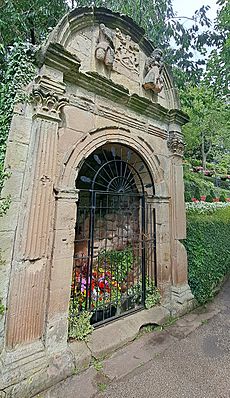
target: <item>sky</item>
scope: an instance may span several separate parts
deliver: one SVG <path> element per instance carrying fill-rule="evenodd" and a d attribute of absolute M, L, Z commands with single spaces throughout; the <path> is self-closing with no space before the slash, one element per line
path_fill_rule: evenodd
<path fill-rule="evenodd" d="M 188 17 L 190 17 L 194 14 L 195 10 L 196 10 L 202 7 L 202 5 L 208 5 L 212 8 L 209 10 L 208 17 L 213 21 L 216 15 L 217 6 L 216 4 L 216 0 L 173 0 L 172 3 L 173 3 L 174 9 L 178 14 L 178 16 L 180 15 Z"/>

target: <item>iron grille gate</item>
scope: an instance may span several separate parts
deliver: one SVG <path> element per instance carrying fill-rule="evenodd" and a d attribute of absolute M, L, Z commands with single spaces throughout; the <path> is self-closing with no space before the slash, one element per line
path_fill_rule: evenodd
<path fill-rule="evenodd" d="M 92 311 L 91 323 L 98 325 L 107 321 L 141 309 L 145 306 L 146 291 L 156 280 L 156 246 L 155 223 L 155 211 L 151 204 L 146 204 L 144 195 L 129 193 L 120 193 L 96 191 L 85 191 L 80 191 L 77 219 L 72 289 L 71 296 L 73 306 L 80 311 Z"/>
<path fill-rule="evenodd" d="M 152 179 L 146 164 L 136 152 L 125 146 L 118 144 L 106 144 L 96 150 L 86 159 L 81 167 L 75 186 L 80 190 L 77 215 L 73 277 L 71 295 L 71 305 L 73 317 L 84 310 L 92 312 L 91 322 L 97 325 L 109 320 L 143 308 L 147 297 L 156 280 L 155 212 L 151 205 L 146 203 L 146 197 L 154 195 L 154 187 Z"/>

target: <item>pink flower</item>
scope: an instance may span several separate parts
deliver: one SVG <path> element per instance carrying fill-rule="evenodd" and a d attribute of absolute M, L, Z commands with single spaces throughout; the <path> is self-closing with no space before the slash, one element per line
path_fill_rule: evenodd
<path fill-rule="evenodd" d="M 199 200 L 193 197 L 191 200 L 193 200 L 191 201 L 195 203 L 199 202 Z"/>
<path fill-rule="evenodd" d="M 203 195 L 200 197 L 201 201 L 205 201 L 206 199 L 206 195 Z"/>

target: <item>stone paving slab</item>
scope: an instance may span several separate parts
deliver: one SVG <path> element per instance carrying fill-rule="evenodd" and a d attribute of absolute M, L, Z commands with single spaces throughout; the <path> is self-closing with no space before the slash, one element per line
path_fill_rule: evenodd
<path fill-rule="evenodd" d="M 51 388 L 47 391 L 36 395 L 36 398 L 87 398 L 93 397 L 98 391 L 98 387 L 96 381 L 97 371 L 92 367 L 91 367 L 79 375 L 75 375 L 59 383 L 55 386 Z"/>
<path fill-rule="evenodd" d="M 172 344 L 177 340 L 168 334 L 166 330 L 162 332 L 157 332 L 149 333 L 136 340 L 131 344 L 125 347 L 114 354 L 108 359 L 103 362 L 103 370 L 105 374 L 110 380 L 117 379 L 126 375 L 130 373 L 137 368 L 145 364 L 150 361 L 159 354 L 165 350 Z"/>
<path fill-rule="evenodd" d="M 150 398 L 156 397 L 161 398 L 230 398 L 230 292 L 230 279 L 215 301 L 204 308 L 199 308 L 179 319 L 173 325 L 158 327 L 157 331 L 150 332 L 142 335 L 131 343 L 118 350 L 105 360 L 94 360 L 89 369 L 77 375 L 72 376 L 45 392 L 40 394 L 37 398 Z"/>
<path fill-rule="evenodd" d="M 92 335 L 89 339 L 88 346 L 93 356 L 98 359 L 112 353 L 122 347 L 126 344 L 134 340 L 137 336 L 142 325 L 150 324 L 154 322 L 159 325 L 164 323 L 170 314 L 169 310 L 161 306 L 157 306 L 150 309 L 140 311 L 126 317 L 122 318 L 103 327 L 95 329 Z"/>

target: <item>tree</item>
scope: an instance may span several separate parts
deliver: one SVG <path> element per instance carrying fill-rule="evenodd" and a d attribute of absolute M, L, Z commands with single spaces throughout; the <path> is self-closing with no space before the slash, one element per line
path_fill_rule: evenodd
<path fill-rule="evenodd" d="M 220 156 L 223 156 L 230 148 L 230 142 L 229 129 L 230 125 L 229 114 L 229 106 L 217 96 L 214 90 L 203 83 L 198 86 L 188 86 L 181 96 L 183 108 L 190 116 L 190 122 L 184 126 L 183 131 L 185 135 L 186 147 L 186 156 L 191 158 L 194 157 L 202 160 L 202 164 L 205 171 L 207 160 L 215 160 L 219 161 Z"/>
<path fill-rule="evenodd" d="M 230 68 L 229 69 L 230 61 L 230 0 L 218 0 L 217 3 L 220 7 L 218 11 L 216 20 L 215 21 L 214 32 L 211 36 L 211 43 L 213 47 L 207 65 L 207 70 L 205 78 L 207 83 L 211 84 L 216 93 L 219 97 L 226 98 L 229 94 Z"/>
<path fill-rule="evenodd" d="M 2 0 L 0 7 L 0 40 L 4 47 L 11 45 L 16 41 L 20 41 L 24 42 L 28 41 L 33 44 L 37 44 L 41 42 L 41 40 L 45 38 L 50 28 L 54 27 L 62 16 L 68 11 L 68 4 L 63 0 L 49 0 L 49 2 L 42 0 Z"/>

